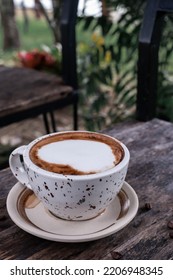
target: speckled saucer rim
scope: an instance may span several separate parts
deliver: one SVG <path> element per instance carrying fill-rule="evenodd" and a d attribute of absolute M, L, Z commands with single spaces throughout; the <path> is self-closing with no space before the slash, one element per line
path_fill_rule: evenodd
<path fill-rule="evenodd" d="M 138 197 L 136 193 L 132 187 L 125 181 L 122 188 L 124 190 L 128 197 L 130 201 L 130 205 L 127 214 L 122 217 L 117 221 L 115 218 L 115 222 L 110 228 L 104 228 L 104 223 L 102 230 L 93 234 L 86 234 L 84 233 L 80 235 L 71 236 L 67 235 L 60 235 L 52 233 L 46 232 L 42 230 L 27 222 L 20 214 L 18 210 L 17 205 L 18 198 L 21 193 L 25 187 L 21 183 L 17 182 L 12 188 L 9 193 L 7 197 L 6 205 L 8 213 L 13 222 L 19 227 L 25 231 L 35 236 L 48 240 L 59 242 L 65 242 L 69 243 L 84 242 L 100 239 L 118 232 L 122 229 L 128 224 L 129 224 L 136 215 L 138 210 L 139 204 Z M 70 227 L 70 220 L 69 225 Z"/>

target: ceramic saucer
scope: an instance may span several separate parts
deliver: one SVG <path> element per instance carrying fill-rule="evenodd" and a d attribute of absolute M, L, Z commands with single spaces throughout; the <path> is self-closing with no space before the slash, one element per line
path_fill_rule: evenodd
<path fill-rule="evenodd" d="M 138 198 L 133 188 L 126 182 L 124 182 L 123 186 L 117 197 L 115 199 L 107 209 L 100 215 L 95 218 L 85 221 L 67 221 L 56 217 L 44 208 L 43 204 L 38 200 L 33 192 L 19 183 L 15 184 L 13 188 L 10 191 L 7 198 L 7 210 L 14 223 L 22 229 L 29 233 L 38 237 L 50 240 L 62 242 L 81 242 L 99 239 L 110 235 L 124 228 L 136 215 L 138 208 Z"/>

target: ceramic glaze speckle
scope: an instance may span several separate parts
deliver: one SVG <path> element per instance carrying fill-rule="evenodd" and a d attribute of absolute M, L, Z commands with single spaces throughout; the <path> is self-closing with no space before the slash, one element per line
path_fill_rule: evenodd
<path fill-rule="evenodd" d="M 100 173 L 87 175 L 67 175 L 57 174 L 47 171 L 35 166 L 28 158 L 29 146 L 16 149 L 12 154 L 10 158 L 10 166 L 14 174 L 19 181 L 29 187 L 31 187 L 35 194 L 42 202 L 47 209 L 56 216 L 69 220 L 84 220 L 92 218 L 103 212 L 105 208 L 109 205 L 119 192 L 124 182 L 127 171 L 129 160 L 129 153 L 127 148 L 122 144 L 124 151 L 124 159 L 115 167 Z M 20 154 L 23 154 L 23 163 L 20 162 Z"/>
<path fill-rule="evenodd" d="M 98 178 L 93 180 L 76 181 L 68 178 L 68 176 L 64 179 L 59 181 L 59 180 L 52 178 L 44 179 L 40 180 L 40 177 L 34 176 L 34 172 L 30 169 L 28 172 L 30 184 L 32 184 L 34 193 L 53 214 L 64 219 L 73 220 L 83 220 L 95 217 L 105 209 L 115 197 L 120 190 L 124 181 L 127 169 L 126 165 L 122 171 L 103 178 Z"/>

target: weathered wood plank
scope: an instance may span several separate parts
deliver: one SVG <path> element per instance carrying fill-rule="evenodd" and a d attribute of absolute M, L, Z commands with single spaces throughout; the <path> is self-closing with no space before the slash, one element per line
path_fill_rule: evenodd
<path fill-rule="evenodd" d="M 10 114 L 39 106 L 47 102 L 51 102 L 56 101 L 67 96 L 72 93 L 72 88 L 68 86 L 64 85 L 62 79 L 56 75 L 38 71 L 32 69 L 19 67 L 7 67 L 1 66 L 0 69 L 0 117 L 7 116 L 5 115 Z"/>

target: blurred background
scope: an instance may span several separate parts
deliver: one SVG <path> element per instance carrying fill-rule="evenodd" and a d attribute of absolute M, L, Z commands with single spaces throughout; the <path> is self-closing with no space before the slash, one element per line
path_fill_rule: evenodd
<path fill-rule="evenodd" d="M 147 0 L 140 0 L 136 1 L 130 0 L 79 0 L 78 15 L 76 27 L 77 43 L 77 59 L 78 77 L 80 92 L 79 108 L 80 128 L 84 129 L 97 131 L 108 127 L 116 123 L 126 120 L 134 118 L 135 114 L 137 61 L 138 57 L 138 37 L 145 6 Z M 27 67 L 56 74 L 61 72 L 61 41 L 59 31 L 59 12 L 61 0 L 0 0 L 1 27 L 0 30 L 0 65 Z M 158 84 L 157 117 L 173 122 L 173 77 L 172 73 L 173 67 L 173 41 L 167 39 L 172 36 L 173 31 L 172 27 L 173 21 L 172 15 L 165 19 L 165 26 L 159 55 L 160 59 Z M 37 119 L 27 121 L 14 124 L 0 129 L 0 157 L 2 161 L 7 157 L 9 150 L 20 144 L 27 143 L 39 136 L 45 133 L 43 125 L 41 124 L 42 120 L 38 117 Z M 71 129 L 69 120 L 71 112 L 66 109 L 56 116 L 59 123 L 59 130 L 66 130 Z"/>

